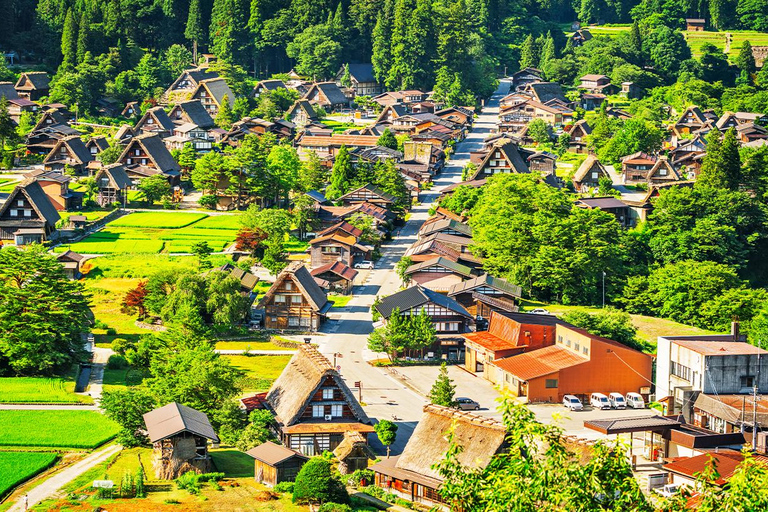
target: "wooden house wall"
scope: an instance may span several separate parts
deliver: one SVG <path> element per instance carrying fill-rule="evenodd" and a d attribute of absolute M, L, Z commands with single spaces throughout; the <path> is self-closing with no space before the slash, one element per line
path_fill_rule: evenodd
<path fill-rule="evenodd" d="M 314 268 L 338 261 L 342 262 L 348 266 L 352 267 L 354 260 L 352 247 L 335 240 L 328 240 L 311 245 L 310 251 L 311 257 L 311 264 Z M 329 247 L 338 247 L 340 252 L 336 253 L 327 252 Z"/>
<path fill-rule="evenodd" d="M 300 289 L 292 279 L 288 276 L 280 285 L 276 292 L 265 306 L 265 326 L 269 329 L 294 329 L 315 330 L 319 325 L 319 320 L 320 316 L 314 312 L 309 302 Z M 290 298 L 296 296 L 301 297 L 301 302 L 292 302 Z M 286 296 L 285 302 L 277 302 L 277 296 Z M 296 321 L 299 325 L 290 325 Z"/>
<path fill-rule="evenodd" d="M 355 421 L 359 420 L 356 416 L 334 378 L 329 376 L 315 392 L 301 415 L 301 421 L 323 420 L 323 418 L 313 416 L 313 405 L 323 405 L 324 409 L 323 415 L 330 414 L 332 405 L 342 405 L 342 416 L 333 417 L 336 419 L 343 419 Z M 323 399 L 323 389 L 333 389 L 333 399 Z"/>

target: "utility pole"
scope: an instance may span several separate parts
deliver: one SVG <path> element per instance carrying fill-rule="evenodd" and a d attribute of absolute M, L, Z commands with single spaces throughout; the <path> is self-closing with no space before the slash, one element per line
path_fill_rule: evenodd
<path fill-rule="evenodd" d="M 602 273 L 602 306 L 603 310 L 605 306 L 605 281 L 606 273 L 604 270 Z"/>
<path fill-rule="evenodd" d="M 757 435 L 758 431 L 757 414 L 757 397 L 760 374 L 760 352 L 758 352 L 757 357 L 757 370 L 755 380 L 753 387 L 753 421 L 752 444 L 752 452 L 756 451 L 757 445 Z M 757 345 L 761 348 L 761 342 Z"/>

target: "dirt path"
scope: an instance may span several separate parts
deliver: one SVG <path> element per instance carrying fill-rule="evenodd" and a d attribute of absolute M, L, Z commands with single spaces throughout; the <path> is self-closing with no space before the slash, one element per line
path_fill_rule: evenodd
<path fill-rule="evenodd" d="M 55 496 L 63 486 L 118 452 L 123 448 L 119 445 L 111 445 L 101 450 L 97 451 L 80 461 L 64 469 L 28 492 L 27 494 L 20 497 L 13 506 L 9 508 L 7 512 L 22 512 L 26 510 L 25 505 L 25 496 L 27 500 L 26 505 L 30 508 L 44 500 Z"/>

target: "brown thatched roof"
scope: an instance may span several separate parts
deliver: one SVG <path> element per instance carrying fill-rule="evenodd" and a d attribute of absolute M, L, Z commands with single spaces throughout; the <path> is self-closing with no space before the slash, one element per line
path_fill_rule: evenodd
<path fill-rule="evenodd" d="M 270 389 L 267 395 L 267 401 L 275 412 L 278 423 L 286 427 L 298 422 L 313 396 L 328 377 L 333 379 L 359 422 L 368 424 L 370 420 L 347 385 L 325 356 L 309 344 L 303 344 L 292 357 L 289 363 Z"/>
<path fill-rule="evenodd" d="M 345 433 L 342 441 L 333 452 L 334 456 L 339 460 L 343 460 L 351 454 L 357 449 L 362 450 L 367 455 L 370 460 L 376 460 L 376 456 L 368 445 L 365 437 L 361 433 L 354 431 L 349 431 Z"/>
<path fill-rule="evenodd" d="M 438 472 L 430 467 L 443 458 L 449 446 L 448 439 L 448 431 L 453 427 L 454 442 L 464 449 L 456 458 L 466 468 L 484 468 L 489 462 L 492 456 L 502 449 L 505 443 L 506 429 L 500 421 L 455 409 L 431 404 L 424 407 L 424 412 L 396 465 L 397 468 L 413 472 L 439 480 L 443 480 Z"/>

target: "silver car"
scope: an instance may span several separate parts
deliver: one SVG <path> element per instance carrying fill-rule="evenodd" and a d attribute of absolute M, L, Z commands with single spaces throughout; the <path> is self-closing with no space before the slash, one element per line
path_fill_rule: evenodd
<path fill-rule="evenodd" d="M 563 406 L 573 411 L 576 410 L 582 410 L 583 406 L 582 402 L 574 395 L 564 395 L 563 400 Z"/>
<path fill-rule="evenodd" d="M 456 397 L 457 408 L 461 410 L 480 410 L 480 404 L 471 399 L 466 397 Z"/>

